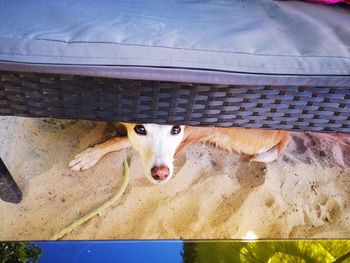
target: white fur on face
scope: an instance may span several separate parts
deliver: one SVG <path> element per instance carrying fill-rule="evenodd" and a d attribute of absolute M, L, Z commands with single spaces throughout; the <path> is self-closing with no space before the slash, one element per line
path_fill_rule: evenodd
<path fill-rule="evenodd" d="M 176 135 L 171 135 L 171 130 L 173 126 L 169 125 L 146 124 L 142 124 L 146 130 L 147 135 L 140 135 L 135 132 L 133 128 L 137 125 L 131 124 L 126 125 L 128 132 L 128 137 L 131 144 L 139 153 L 142 159 L 145 173 L 146 177 L 153 183 L 157 184 L 161 183 L 153 178 L 151 174 L 151 169 L 155 166 L 159 166 L 164 165 L 169 168 L 169 175 L 167 179 L 161 182 L 169 180 L 172 176 L 173 172 L 173 161 L 176 150 L 183 138 L 184 132 L 184 126 L 180 126 L 182 131 Z"/>

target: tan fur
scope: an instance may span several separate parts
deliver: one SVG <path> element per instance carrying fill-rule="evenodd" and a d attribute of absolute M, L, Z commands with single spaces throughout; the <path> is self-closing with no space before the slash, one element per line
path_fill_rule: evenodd
<path fill-rule="evenodd" d="M 288 143 L 289 136 L 289 132 L 277 130 L 262 130 L 256 129 L 234 128 L 201 127 L 186 126 L 184 138 L 182 142 L 178 148 L 177 153 L 183 150 L 188 144 L 199 143 L 210 143 L 216 146 L 231 152 L 234 151 L 238 153 L 250 156 L 249 160 L 256 161 L 263 161 L 258 157 L 270 151 L 272 155 L 269 161 L 275 160 L 285 149 Z"/>

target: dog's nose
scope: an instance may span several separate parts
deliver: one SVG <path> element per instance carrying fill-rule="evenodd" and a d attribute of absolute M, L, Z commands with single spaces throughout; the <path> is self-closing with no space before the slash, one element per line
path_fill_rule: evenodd
<path fill-rule="evenodd" d="M 151 174 L 154 179 L 158 181 L 162 181 L 166 180 L 169 176 L 169 168 L 167 166 L 163 165 L 159 166 L 154 166 L 151 170 Z"/>

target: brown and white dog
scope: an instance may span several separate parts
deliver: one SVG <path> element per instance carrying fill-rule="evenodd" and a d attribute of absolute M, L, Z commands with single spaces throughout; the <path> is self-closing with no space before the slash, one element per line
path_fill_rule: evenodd
<path fill-rule="evenodd" d="M 123 137 L 115 137 L 105 142 L 89 148 L 77 155 L 69 164 L 72 170 L 78 171 L 87 169 L 93 166 L 105 155 L 111 152 L 120 150 L 132 146 L 137 150 L 141 157 L 143 164 L 146 177 L 153 183 L 157 184 L 162 183 L 170 179 L 173 173 L 173 162 L 174 156 L 184 149 L 188 144 L 201 143 L 210 143 L 231 152 L 234 151 L 246 155 L 249 161 L 264 162 L 271 162 L 278 158 L 283 152 L 288 144 L 289 132 L 277 130 L 262 130 L 256 129 L 234 128 L 199 127 L 174 125 L 140 124 L 122 123 L 125 127 L 127 131 L 127 136 Z"/>

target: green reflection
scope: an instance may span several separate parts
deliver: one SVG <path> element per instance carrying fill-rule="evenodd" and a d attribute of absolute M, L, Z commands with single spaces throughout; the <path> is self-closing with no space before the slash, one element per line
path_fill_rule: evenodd
<path fill-rule="evenodd" d="M 1 243 L 0 244 L 0 261 L 1 263 L 14 262 L 30 262 L 28 263 L 36 262 L 38 261 L 41 254 L 42 254 L 42 250 L 41 249 L 38 245 L 27 242 L 3 242 Z"/>
<path fill-rule="evenodd" d="M 253 242 L 217 241 L 185 242 L 183 248 L 182 254 L 184 263 L 227 262 L 237 262 L 248 263 L 265 262 L 269 263 L 286 262 L 314 263 L 341 262 L 350 262 L 350 240 L 299 240 L 297 241 L 259 241 Z"/>

